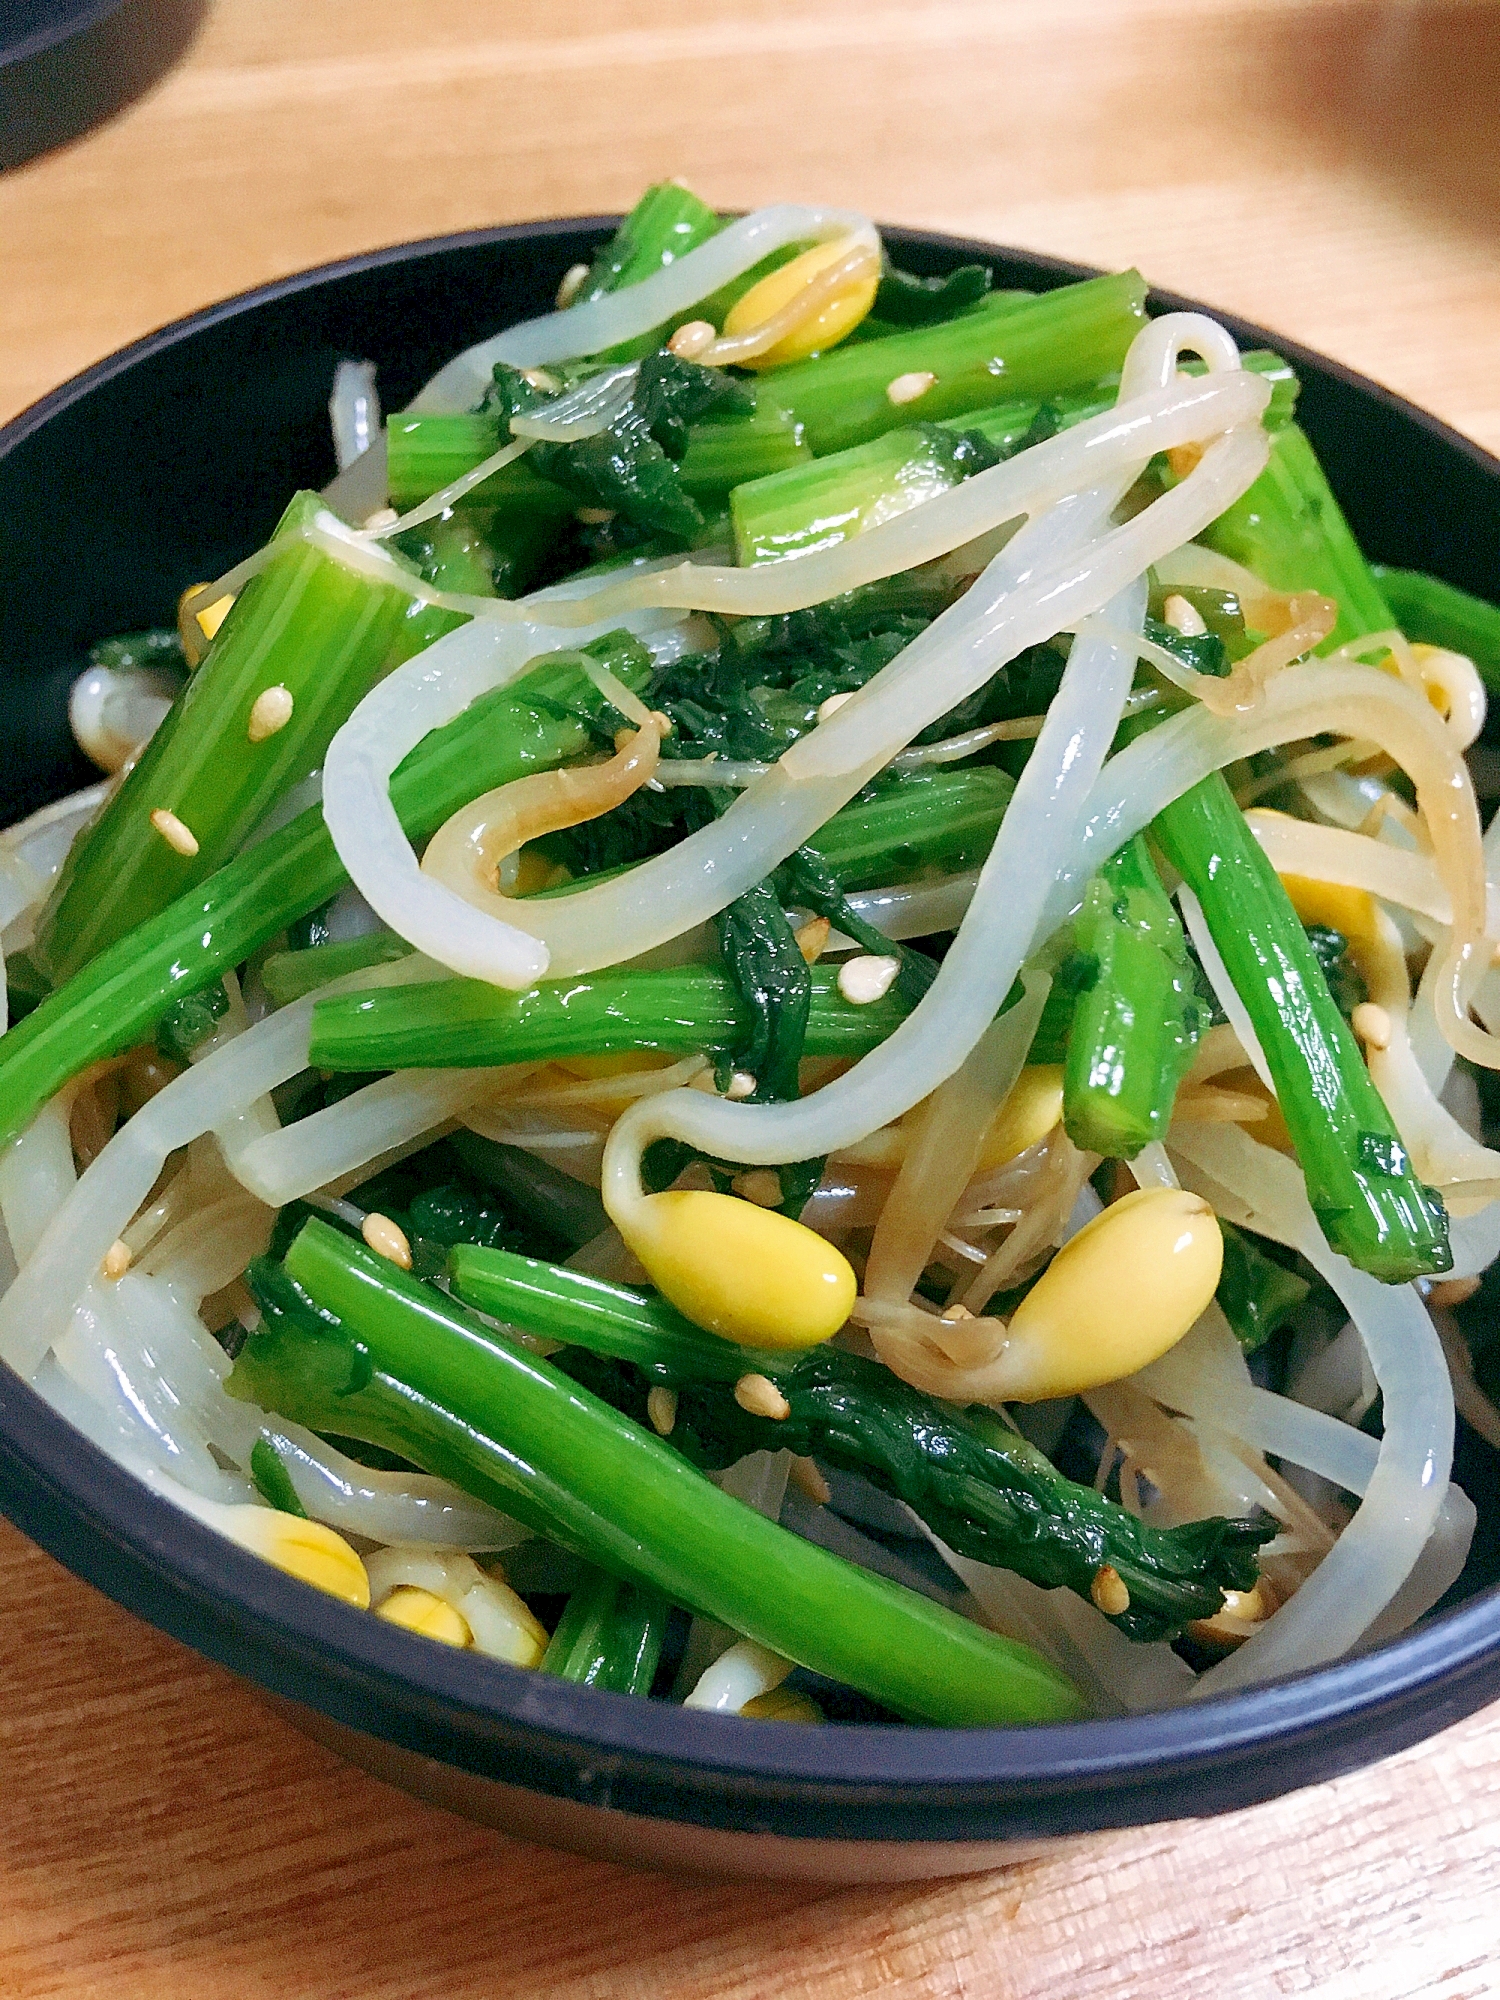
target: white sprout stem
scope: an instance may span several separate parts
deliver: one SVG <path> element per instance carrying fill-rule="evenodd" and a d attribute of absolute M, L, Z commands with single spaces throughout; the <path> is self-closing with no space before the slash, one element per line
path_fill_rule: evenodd
<path fill-rule="evenodd" d="M 329 413 L 336 463 L 340 473 L 346 471 L 367 452 L 381 428 L 381 412 L 374 364 L 343 359 L 336 366 L 329 401 Z"/>
<path fill-rule="evenodd" d="M 460 412 L 474 407 L 489 386 L 497 363 L 519 368 L 543 366 L 602 352 L 647 333 L 690 310 L 778 249 L 798 244 L 818 244 L 850 237 L 878 252 L 879 239 L 872 222 L 858 213 L 840 209 L 783 204 L 764 208 L 733 223 L 702 244 L 639 283 L 594 300 L 527 321 L 462 351 L 431 378 L 408 407 L 414 412 Z"/>
<path fill-rule="evenodd" d="M 1383 1397 L 1384 1433 L 1360 1510 L 1307 1582 L 1238 1652 L 1201 1677 L 1199 1691 L 1213 1693 L 1335 1658 L 1351 1647 L 1374 1622 L 1410 1575 L 1435 1527 L 1449 1482 L 1454 1436 L 1453 1398 L 1445 1360 L 1431 1321 L 1412 1287 L 1382 1285 L 1331 1250 L 1316 1223 L 1297 1166 L 1228 1125 L 1183 1125 L 1173 1132 L 1172 1149 L 1183 1178 L 1228 1218 L 1298 1249 L 1336 1291 L 1358 1327 Z M 1220 964 L 1204 958 L 1205 967 L 1225 1007 L 1233 992 Z M 1204 926 L 1194 938 L 1203 952 Z"/>
<path fill-rule="evenodd" d="M 322 1110 L 254 1141 L 239 1151 L 230 1164 L 241 1184 L 270 1206 L 277 1207 L 336 1182 L 356 1169 L 371 1169 L 447 1124 L 476 1100 L 494 1091 L 502 1070 L 399 1070 Z"/>
<path fill-rule="evenodd" d="M 780 1686 L 792 1671 L 793 1663 L 751 1640 L 741 1639 L 729 1648 L 703 1672 L 683 1703 L 683 1707 L 725 1713 L 739 1713 L 749 1701 Z"/>
<path fill-rule="evenodd" d="M 529 1539 L 531 1532 L 443 1479 L 419 1473 L 375 1471 L 344 1455 L 307 1430 L 277 1418 L 260 1431 L 281 1462 L 302 1505 L 310 1516 L 336 1529 L 387 1544 L 418 1544 L 468 1551 L 500 1551 Z"/>
<path fill-rule="evenodd" d="M 61 1204 L 0 1303 L 0 1358 L 29 1380 L 52 1345 L 67 1329 L 75 1308 L 100 1271 L 105 1255 L 146 1199 L 170 1153 L 230 1124 L 245 1108 L 307 1067 L 312 1010 L 319 999 L 360 987 L 403 982 L 413 977 L 408 960 L 334 981 L 235 1036 L 167 1085 L 116 1132 Z"/>

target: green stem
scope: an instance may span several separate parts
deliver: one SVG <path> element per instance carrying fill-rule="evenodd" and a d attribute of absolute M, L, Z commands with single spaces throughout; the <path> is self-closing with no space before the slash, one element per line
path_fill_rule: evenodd
<path fill-rule="evenodd" d="M 283 794 L 318 766 L 334 733 L 380 676 L 410 601 L 405 593 L 361 575 L 305 543 L 288 547 L 244 587 L 199 668 L 106 809 L 74 846 L 40 925 L 32 956 L 56 983 L 213 874 Z M 250 714 L 259 695 L 279 686 L 294 698 L 290 720 L 259 742 L 249 739 Z M 156 827 L 150 815 L 159 808 L 173 812 L 197 841 L 195 853 L 180 853 Z M 316 495 L 300 494 L 284 514 L 279 533 L 295 529 L 322 506 Z"/>
<path fill-rule="evenodd" d="M 872 795 L 848 805 L 823 825 L 807 846 L 825 862 L 847 894 L 912 878 L 930 871 L 955 872 L 978 864 L 987 856 L 1014 789 L 1014 779 L 994 766 L 966 766 L 907 773 L 895 780 L 881 782 Z"/>
<path fill-rule="evenodd" d="M 1132 271 L 1059 288 L 1036 299 L 987 300 L 952 321 L 841 347 L 819 357 L 768 372 L 762 379 L 768 391 L 804 424 L 809 445 L 818 457 L 863 442 L 920 418 L 924 423 L 1027 397 L 1044 397 L 1093 382 L 1121 366 L 1131 341 L 1144 323 L 1145 283 Z M 916 405 L 895 406 L 886 393 L 890 381 L 915 371 L 937 378 Z"/>
<path fill-rule="evenodd" d="M 288 1250 L 286 1273 L 311 1298 L 322 1318 L 266 1319 L 246 1343 L 230 1379 L 237 1392 L 305 1422 L 393 1448 L 489 1497 L 502 1492 L 513 1516 L 544 1515 L 563 1543 L 811 1669 L 854 1687 L 903 1714 L 955 1726 L 1064 1719 L 1081 1712 L 1073 1688 L 1037 1654 L 790 1534 L 720 1491 L 668 1446 L 591 1395 L 546 1362 L 506 1342 L 446 1298 L 322 1223 L 310 1221 Z"/>
<path fill-rule="evenodd" d="M 1219 773 L 1194 786 L 1157 815 L 1153 828 L 1163 851 L 1197 896 L 1212 937 L 1259 1040 L 1320 1226 L 1332 1247 L 1377 1278 L 1392 1284 L 1448 1270 L 1452 1261 L 1443 1199 L 1417 1178 L 1351 1031 L 1329 992 L 1324 972 L 1277 875 Z"/>
<path fill-rule="evenodd" d="M 986 1412 L 963 1413 L 911 1388 L 878 1364 L 829 1345 L 800 1356 L 748 1355 L 692 1328 L 659 1299 L 510 1253 L 462 1245 L 450 1252 L 450 1276 L 460 1298 L 497 1318 L 583 1351 L 558 1357 L 556 1364 L 600 1397 L 644 1424 L 648 1389 L 664 1385 L 678 1392 L 671 1443 L 705 1469 L 721 1469 L 752 1450 L 785 1448 L 858 1473 L 910 1505 L 951 1547 L 980 1561 L 1012 1570 L 1045 1587 L 1067 1587 L 1086 1599 L 1100 1566 L 1110 1564 L 1126 1583 L 1132 1602 L 1114 1621 L 1135 1640 L 1157 1640 L 1219 1610 L 1225 1588 L 1249 1589 L 1256 1579 L 1256 1548 L 1274 1529 L 1216 1518 L 1169 1530 L 1148 1527 L 1102 1495 L 1067 1479 L 1037 1450 Z M 750 1368 L 774 1381 L 791 1407 L 785 1420 L 752 1416 L 733 1398 L 734 1379 Z"/>
<path fill-rule="evenodd" d="M 570 1596 L 539 1669 L 582 1685 L 644 1697 L 650 1692 L 665 1635 L 671 1605 L 661 1594 L 622 1580 L 602 1570 L 590 1569 Z"/>
<path fill-rule="evenodd" d="M 1069 1137 L 1083 1150 L 1129 1160 L 1146 1144 L 1165 1136 L 1177 1090 L 1199 1032 L 1200 1007 L 1181 926 L 1153 866 L 1143 836 L 1137 836 L 1108 862 L 1090 886 L 1074 926 L 1075 949 L 1093 958 L 1096 969 L 1089 985 L 1079 993 L 1069 1033 L 1064 1075 L 1064 1118 Z"/>
<path fill-rule="evenodd" d="M 1472 659 L 1490 694 L 1500 691 L 1500 607 L 1437 578 L 1415 571 L 1376 566 L 1371 570 L 1403 633 L 1411 640 L 1456 650 Z"/>
<path fill-rule="evenodd" d="M 286 1006 L 335 979 L 410 955 L 411 947 L 402 939 L 389 931 L 378 931 L 343 943 L 327 943 L 300 950 L 274 953 L 261 965 L 261 980 L 276 1007 Z"/>
<path fill-rule="evenodd" d="M 314 1013 L 310 1059 L 316 1066 L 336 1070 L 493 1066 L 563 1057 L 648 1051 L 674 1056 L 727 1053 L 740 1045 L 753 1027 L 730 978 L 703 965 L 659 970 L 610 970 L 569 980 L 549 981 L 517 994 L 475 980 L 449 979 L 337 997 L 319 1003 Z M 893 993 L 869 1005 L 854 1006 L 839 995 L 835 971 L 814 967 L 804 1054 L 858 1058 L 891 1033 L 907 1009 Z"/>
<path fill-rule="evenodd" d="M 649 187 L 621 223 L 613 239 L 598 252 L 573 304 L 583 304 L 643 280 L 717 234 L 724 226 L 723 220 L 690 190 L 672 180 Z M 597 359 L 615 361 L 638 359 L 654 351 L 674 328 L 665 325 L 604 352 Z"/>
<path fill-rule="evenodd" d="M 87 1065 L 147 1038 L 170 1005 L 232 969 L 288 925 L 329 899 L 348 882 L 318 807 L 312 807 L 107 949 L 0 1039 L 0 1143 L 25 1127 L 42 1103 Z M 543 660 L 520 682 L 476 701 L 450 724 L 428 736 L 397 769 L 390 788 L 393 804 L 409 837 L 420 842 L 479 792 L 584 755 L 593 740 L 583 720 L 530 705 L 528 695 L 581 704 L 598 697 L 576 668 L 555 668 Z M 641 686 L 649 676 L 650 660 L 636 641 L 617 635 L 590 648 L 630 685 Z"/>

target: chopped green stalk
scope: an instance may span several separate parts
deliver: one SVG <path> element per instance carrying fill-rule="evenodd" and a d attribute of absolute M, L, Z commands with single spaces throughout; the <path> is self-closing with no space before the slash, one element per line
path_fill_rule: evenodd
<path fill-rule="evenodd" d="M 786 1448 L 859 1473 L 912 1507 L 947 1544 L 976 1560 L 1010 1569 L 1045 1587 L 1067 1587 L 1086 1598 L 1099 1567 L 1113 1565 L 1130 1591 L 1130 1606 L 1113 1621 L 1137 1641 L 1172 1637 L 1190 1621 L 1218 1611 L 1224 1590 L 1253 1587 L 1257 1548 L 1275 1526 L 1216 1518 L 1166 1530 L 1148 1527 L 1109 1499 L 1063 1477 L 1040 1452 L 984 1411 L 965 1414 L 911 1388 L 878 1364 L 829 1345 L 798 1355 L 749 1355 L 701 1333 L 657 1297 L 510 1253 L 461 1246 L 450 1254 L 450 1277 L 460 1299 L 499 1319 L 574 1349 L 554 1362 L 595 1394 L 645 1424 L 648 1389 L 663 1385 L 678 1391 L 671 1443 L 704 1469 L 720 1470 L 752 1450 Z M 791 1406 L 787 1419 L 756 1418 L 734 1401 L 734 1381 L 750 1367 L 774 1381 Z"/>
<path fill-rule="evenodd" d="M 683 488 L 701 504 L 719 504 L 740 484 L 807 463 L 813 457 L 796 417 L 780 406 L 763 386 L 753 388 L 755 407 L 750 413 L 711 413 L 691 426 L 686 450 L 678 469 Z"/>
<path fill-rule="evenodd" d="M 285 1006 L 333 980 L 376 965 L 391 963 L 410 954 L 411 947 L 397 935 L 381 930 L 343 943 L 326 943 L 303 950 L 274 953 L 261 966 L 262 983 L 275 1006 Z"/>
<path fill-rule="evenodd" d="M 388 425 L 388 494 L 391 505 L 403 513 L 457 480 L 498 450 L 505 439 L 504 426 L 498 412 L 461 414 L 409 413 L 391 418 Z M 568 518 L 575 503 L 533 469 L 526 456 L 502 467 L 466 497 L 465 503 L 495 510 L 509 520 L 538 515 L 559 524 Z"/>
<path fill-rule="evenodd" d="M 621 223 L 613 239 L 597 253 L 588 274 L 571 303 L 582 304 L 642 281 L 718 233 L 725 222 L 694 193 L 673 180 L 650 187 Z M 633 360 L 650 353 L 674 327 L 666 325 L 608 350 L 598 358 L 613 361 Z"/>
<path fill-rule="evenodd" d="M 1375 565 L 1372 572 L 1399 625 L 1409 640 L 1450 648 L 1471 658 L 1491 695 L 1500 689 L 1500 607 L 1442 580 L 1422 573 Z"/>
<path fill-rule="evenodd" d="M 709 967 L 609 970 L 579 978 L 546 982 L 516 994 L 470 979 L 447 979 L 332 998 L 318 1004 L 313 1021 L 311 1059 L 316 1066 L 336 1070 L 487 1066 L 564 1057 L 649 1051 L 680 1057 L 701 1052 L 715 1057 L 741 1047 L 753 1025 L 730 979 Z M 889 1035 L 908 1009 L 894 991 L 875 1003 L 855 1006 L 841 998 L 833 970 L 813 967 L 805 1055 L 858 1057 Z"/>
<path fill-rule="evenodd" d="M 533 1522 L 567 1547 L 905 1715 L 956 1726 L 1065 1719 L 1081 1712 L 1077 1693 L 1041 1656 L 791 1534 L 717 1489 L 677 1452 L 466 1311 L 316 1219 L 306 1224 L 289 1249 L 284 1274 L 305 1292 L 315 1311 L 268 1313 L 244 1346 L 229 1381 L 236 1392 L 317 1429 L 334 1429 L 390 1449 Z"/>
<path fill-rule="evenodd" d="M 1213 939 L 1258 1038 L 1307 1184 L 1308 1197 L 1329 1244 L 1357 1266 L 1386 1282 L 1395 1283 L 1448 1270 L 1452 1261 L 1443 1199 L 1415 1176 L 1389 1113 L 1365 1066 L 1358 1043 L 1330 995 L 1322 967 L 1272 865 L 1252 834 L 1222 775 L 1216 773 L 1189 790 L 1158 815 L 1153 828 L 1163 851 L 1197 896 Z"/>
<path fill-rule="evenodd" d="M 1248 568 L 1279 592 L 1318 591 L 1336 600 L 1340 619 L 1322 649 L 1330 650 L 1363 635 L 1391 628 L 1397 621 L 1342 512 L 1307 436 L 1297 424 L 1288 424 L 1273 435 L 1269 464 L 1248 490 L 1201 537 L 1211 547 Z"/>
<path fill-rule="evenodd" d="M 1130 342 L 1144 323 L 1145 283 L 1131 271 L 1063 287 L 1032 300 L 988 301 L 947 323 L 844 346 L 820 357 L 769 372 L 763 379 L 770 393 L 805 425 L 808 442 L 818 456 L 864 442 L 919 418 L 926 422 L 1025 397 L 1043 397 L 1090 383 L 1121 367 Z M 893 405 L 886 393 L 890 381 L 912 372 L 932 373 L 937 380 L 916 405 Z"/>
<path fill-rule="evenodd" d="M 208 986 L 297 919 L 329 900 L 348 882 L 318 807 L 313 806 L 105 951 L 0 1039 L 0 1142 L 22 1130 L 43 1103 L 83 1068 L 148 1036 L 175 1000 Z M 581 756 L 592 746 L 591 730 L 556 702 L 586 702 L 593 692 L 575 667 L 555 667 L 543 660 L 522 680 L 477 701 L 451 723 L 426 737 L 400 765 L 392 780 L 391 799 L 407 833 L 420 843 L 476 793 Z M 649 676 L 650 660 L 636 641 L 617 634 L 590 647 L 622 680 L 638 688 Z M 532 695 L 549 701 L 548 709 L 529 705 Z"/>
<path fill-rule="evenodd" d="M 1262 1346 L 1307 1299 L 1311 1284 L 1264 1251 L 1254 1236 L 1220 1219 L 1220 1228 L 1224 1239 L 1223 1262 L 1216 1298 L 1242 1349 L 1249 1354 Z"/>
<path fill-rule="evenodd" d="M 381 674 L 410 600 L 404 592 L 371 580 L 307 544 L 296 544 L 278 556 L 242 590 L 206 657 L 108 806 L 74 846 L 42 920 L 32 954 L 56 984 L 213 873 L 284 793 L 319 765 L 334 733 Z M 258 697 L 279 686 L 294 700 L 290 715 L 264 734 L 253 717 Z M 282 517 L 282 532 L 300 525 L 322 506 L 316 495 L 300 494 Z M 161 831 L 152 815 L 161 809 L 187 832 Z"/>
<path fill-rule="evenodd" d="M 1177 1090 L 1202 1027 L 1193 971 L 1178 918 L 1160 883 L 1142 835 L 1138 835 L 1109 861 L 1090 885 L 1074 927 L 1075 949 L 1092 957 L 1096 969 L 1089 985 L 1079 992 L 1070 1030 L 1064 1076 L 1064 1120 L 1070 1139 L 1083 1150 L 1129 1160 L 1146 1144 L 1165 1137 Z"/>
<path fill-rule="evenodd" d="M 644 1696 L 650 1693 L 664 1639 L 671 1605 L 660 1593 L 622 1580 L 605 1571 L 591 1568 L 570 1596 L 539 1669 L 573 1682 L 614 1692 Z"/>
<path fill-rule="evenodd" d="M 266 1437 L 262 1436 L 255 1443 L 252 1449 L 249 1469 L 253 1483 L 264 1499 L 276 1510 L 304 1519 L 308 1517 L 283 1462 Z"/>
<path fill-rule="evenodd" d="M 730 497 L 738 564 L 745 566 L 786 559 L 836 545 L 864 529 L 916 507 L 998 461 L 999 455 L 972 438 L 932 422 L 895 428 L 866 443 L 739 485 Z"/>
<path fill-rule="evenodd" d="M 978 865 L 987 856 L 1014 789 L 1014 779 L 992 765 L 910 772 L 846 808 L 829 820 L 807 845 L 831 869 L 846 893 L 912 878 L 930 870 L 950 872 Z"/>
<path fill-rule="evenodd" d="M 163 1015 L 156 1028 L 156 1045 L 159 1052 L 175 1062 L 185 1063 L 191 1060 L 194 1052 L 216 1029 L 229 1007 L 228 994 L 222 981 L 215 982 L 174 1002 Z"/>
<path fill-rule="evenodd" d="M 448 1140 L 464 1166 L 477 1181 L 497 1190 L 512 1206 L 543 1225 L 551 1233 L 577 1248 L 599 1236 L 609 1225 L 601 1197 L 593 1187 L 518 1146 L 506 1145 L 460 1127 Z"/>

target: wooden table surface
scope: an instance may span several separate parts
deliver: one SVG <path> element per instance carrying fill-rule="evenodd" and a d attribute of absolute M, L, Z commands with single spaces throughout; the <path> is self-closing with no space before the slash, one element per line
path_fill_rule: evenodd
<path fill-rule="evenodd" d="M 1145 272 L 1352 362 L 1499 450 L 1500 10 L 1475 0 L 797 0 L 671 8 L 655 0 L 219 0 L 191 56 L 151 96 L 74 146 L 0 178 L 0 418 L 117 345 L 187 310 L 270 277 L 369 246 L 507 219 L 624 207 L 648 180 L 677 173 L 724 206 L 801 196 Z M 675 1885 L 528 1848 L 415 1805 L 313 1748 L 227 1676 L 129 1619 L 0 1525 L 0 1996 L 76 1997 L 547 1996 L 562 2000 L 974 1995 L 1183 2000 L 1203 1994 L 1459 2000 L 1500 1990 L 1500 1710 L 1370 1771 L 1231 1818 L 1091 1839 L 1048 1859 L 951 1885 L 852 1891 Z"/>

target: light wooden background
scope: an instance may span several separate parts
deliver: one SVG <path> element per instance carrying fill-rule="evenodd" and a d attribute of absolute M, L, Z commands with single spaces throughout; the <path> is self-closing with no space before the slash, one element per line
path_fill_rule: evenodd
<path fill-rule="evenodd" d="M 1364 369 L 1500 449 L 1500 10 L 1480 0 L 754 0 L 697 0 L 220 0 L 192 56 L 155 94 L 76 146 L 0 179 L 0 418 L 121 342 L 187 310 L 272 276 L 368 246 L 501 220 L 626 206 L 647 180 L 678 172 L 725 206 L 802 196 L 1117 265 L 1247 314 Z M 546 2000 L 842 2000 L 873 1993 L 914 2000 L 1196 2000 L 1203 1995 L 1465 2000 L 1500 1989 L 1500 1711 L 1374 1770 L 1232 1818 L 1091 1840 L 1061 1856 L 953 1885 L 857 1891 L 681 1886 L 533 1850 L 416 1806 L 313 1749 L 224 1674 L 134 1623 L 0 1525 L 0 1995 L 220 2000 L 546 1996 Z"/>

